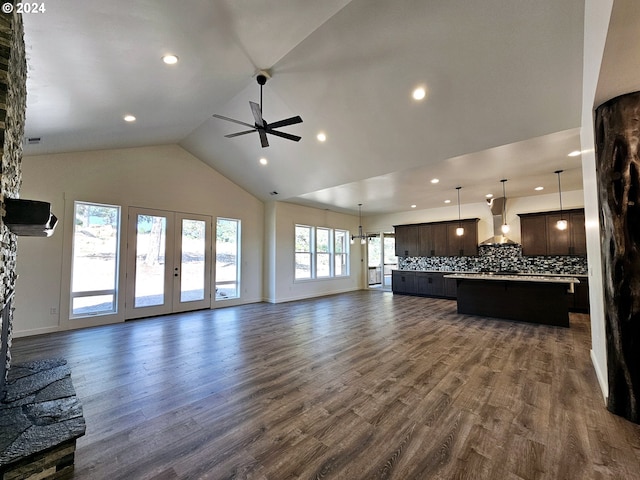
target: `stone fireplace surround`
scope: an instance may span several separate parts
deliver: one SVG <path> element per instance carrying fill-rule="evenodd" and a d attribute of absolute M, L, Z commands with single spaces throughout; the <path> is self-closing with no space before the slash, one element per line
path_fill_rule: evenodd
<path fill-rule="evenodd" d="M 0 444 L 0 479 L 40 480 L 72 478 L 76 439 L 85 434 L 85 424 L 80 403 L 75 394 L 71 380 L 71 372 L 64 359 L 43 360 L 17 365 L 11 365 L 11 335 L 14 307 L 12 300 L 16 285 L 17 238 L 0 219 L 0 333 Z M 19 198 L 21 182 L 21 168 L 26 102 L 26 87 L 27 71 L 22 17 L 15 13 L 0 15 L 0 213 L 5 214 L 5 198 Z"/>

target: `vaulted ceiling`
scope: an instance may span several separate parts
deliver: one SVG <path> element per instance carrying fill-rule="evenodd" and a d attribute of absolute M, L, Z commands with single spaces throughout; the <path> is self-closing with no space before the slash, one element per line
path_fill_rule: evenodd
<path fill-rule="evenodd" d="M 26 138 L 40 138 L 39 144 L 26 142 L 25 155 L 176 143 L 263 201 L 280 200 L 353 213 L 361 202 L 369 213 L 407 211 L 413 203 L 420 208 L 440 207 L 462 185 L 466 203 L 483 201 L 485 193 L 501 194 L 501 179 L 508 178 L 508 196 L 515 197 L 557 192 L 556 169 L 563 169 L 563 190 L 582 189 L 580 157 L 567 157 L 568 152 L 580 149 L 584 0 L 486 1 L 450 0 L 279 0 L 273 3 L 244 0 L 205 0 L 200 1 L 148 0 L 127 1 L 67 0 L 46 3 L 46 13 L 23 16 L 29 67 Z M 269 148 L 261 148 L 257 133 L 226 139 L 225 135 L 245 128 L 213 117 L 214 113 L 253 123 L 249 101 L 260 102 L 255 75 L 262 69 L 272 74 L 263 91 L 263 113 L 268 122 L 300 114 L 304 122 L 281 130 L 303 137 L 298 143 L 271 136 Z M 426 86 L 427 96 L 422 102 L 411 99 L 414 87 Z M 179 56 L 177 65 L 165 65 L 160 58 L 167 53 Z M 125 114 L 136 115 L 135 123 L 122 121 Z M 315 138 L 321 130 L 328 137 L 324 143 Z"/>

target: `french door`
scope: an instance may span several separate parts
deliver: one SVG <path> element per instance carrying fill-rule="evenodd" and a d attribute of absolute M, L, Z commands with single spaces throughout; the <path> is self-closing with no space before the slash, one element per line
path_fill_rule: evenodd
<path fill-rule="evenodd" d="M 211 307 L 211 233 L 212 219 L 208 216 L 131 207 L 129 212 L 125 319 L 131 319 L 206 308 Z"/>

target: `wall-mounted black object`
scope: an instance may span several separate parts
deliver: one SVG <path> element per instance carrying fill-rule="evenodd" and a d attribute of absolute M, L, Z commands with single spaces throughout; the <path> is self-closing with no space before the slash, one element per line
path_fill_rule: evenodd
<path fill-rule="evenodd" d="M 50 212 L 50 203 L 41 201 L 17 199 L 10 199 L 8 198 L 4 200 L 6 214 L 3 219 L 4 224 L 8 227 L 11 232 L 20 236 L 29 236 L 48 237 L 53 234 L 58 219 Z"/>

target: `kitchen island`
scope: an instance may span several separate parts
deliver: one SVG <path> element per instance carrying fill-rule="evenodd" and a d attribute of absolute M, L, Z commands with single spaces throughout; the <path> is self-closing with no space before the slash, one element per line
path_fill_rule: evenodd
<path fill-rule="evenodd" d="M 457 313 L 493 317 L 542 324 L 569 327 L 569 295 L 573 294 L 573 285 L 581 282 L 577 278 L 569 276 L 557 276 L 526 274 L 468 273 L 455 273 L 444 277 L 457 280 Z"/>

